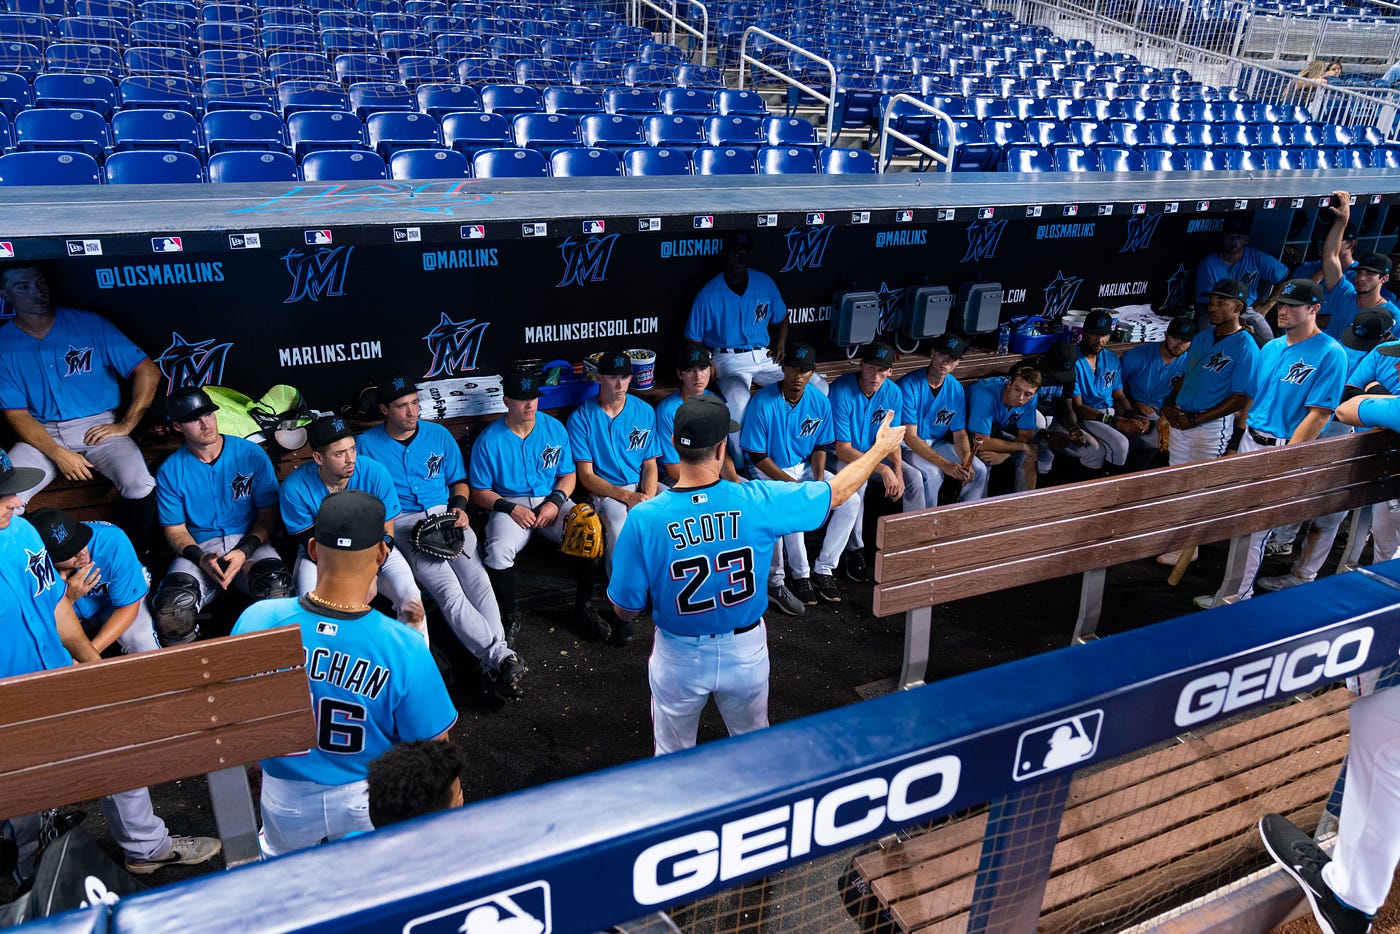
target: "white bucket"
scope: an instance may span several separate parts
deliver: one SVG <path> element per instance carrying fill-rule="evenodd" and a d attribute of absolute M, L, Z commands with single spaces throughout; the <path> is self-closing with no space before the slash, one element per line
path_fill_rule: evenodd
<path fill-rule="evenodd" d="M 625 352 L 631 362 L 633 377 L 631 387 L 635 389 L 649 389 L 653 387 L 654 381 L 656 356 L 655 352 L 644 349 L 630 349 Z"/>

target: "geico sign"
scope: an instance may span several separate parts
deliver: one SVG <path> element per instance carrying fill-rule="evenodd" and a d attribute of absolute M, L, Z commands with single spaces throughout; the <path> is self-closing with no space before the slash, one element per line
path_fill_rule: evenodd
<path fill-rule="evenodd" d="M 1184 728 L 1273 697 L 1307 689 L 1324 680 L 1334 680 L 1359 670 L 1367 660 L 1374 633 L 1370 627 L 1349 631 L 1330 640 L 1320 640 L 1240 665 L 1228 671 L 1219 671 L 1191 680 L 1181 692 L 1175 709 L 1175 723 Z"/>
<path fill-rule="evenodd" d="M 652 845 L 638 855 L 633 868 L 634 899 L 643 906 L 672 902 L 719 880 L 727 880 L 804 855 L 816 846 L 833 847 L 873 832 L 886 821 L 912 822 L 948 804 L 957 792 L 961 769 L 960 759 L 947 755 L 907 766 L 888 779 L 874 777 L 853 782 L 814 797 L 727 822 L 717 830 L 701 830 Z"/>

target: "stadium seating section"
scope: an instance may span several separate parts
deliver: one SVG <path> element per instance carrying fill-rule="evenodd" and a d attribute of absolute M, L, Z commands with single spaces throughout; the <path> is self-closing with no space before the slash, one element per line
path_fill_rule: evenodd
<path fill-rule="evenodd" d="M 261 0 L 197 3 L 176 0 L 0 0 L 0 185 L 582 176 L 637 174 L 874 173 L 882 119 L 908 138 L 951 155 L 953 170 L 1038 172 L 1298 169 L 1400 166 L 1400 150 L 1373 125 L 1330 122 L 1295 102 L 1250 100 L 1237 89 L 1203 86 L 1182 69 L 1158 69 L 960 0 L 934 8 L 865 0 L 849 2 L 731 0 L 712 6 L 711 62 L 623 19 L 605 0 L 571 0 L 571 6 L 462 0 Z M 835 98 L 833 140 L 815 98 L 784 85 L 734 88 L 741 37 L 755 24 L 832 60 L 838 69 L 835 89 L 825 68 L 772 43 L 750 41 L 749 53 Z M 932 166 L 912 145 L 890 138 L 888 155 L 918 157 L 918 169 Z M 948 114 L 951 124 L 902 99 L 908 94 Z"/>

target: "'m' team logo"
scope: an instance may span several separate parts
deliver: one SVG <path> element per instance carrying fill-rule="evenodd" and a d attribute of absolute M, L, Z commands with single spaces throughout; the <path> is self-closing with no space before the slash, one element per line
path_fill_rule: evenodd
<path fill-rule="evenodd" d="M 770 303 L 766 302 L 760 302 L 755 304 L 754 311 L 754 319 L 755 323 L 766 321 L 769 315 Z"/>
<path fill-rule="evenodd" d="M 800 271 L 810 268 L 820 268 L 834 227 L 813 227 L 811 228 L 793 228 L 785 235 L 788 251 L 788 257 L 780 272 Z"/>
<path fill-rule="evenodd" d="M 37 597 L 54 584 L 56 576 L 55 568 L 47 552 L 42 549 L 37 553 L 25 549 L 27 560 L 27 571 L 35 580 L 35 589 L 33 596 Z"/>
<path fill-rule="evenodd" d="M 877 293 L 878 313 L 878 321 L 877 330 L 881 332 L 892 330 L 898 321 L 904 295 L 904 288 L 891 289 L 882 281 Z"/>
<path fill-rule="evenodd" d="M 1287 383 L 1295 385 L 1303 385 L 1314 371 L 1316 367 L 1301 361 L 1297 361 L 1292 364 L 1281 381 Z"/>
<path fill-rule="evenodd" d="M 1183 264 L 1179 264 L 1178 268 L 1169 279 L 1167 285 L 1167 292 L 1162 307 L 1171 309 L 1184 307 L 1193 304 L 1190 293 L 1194 278 L 1186 269 Z"/>
<path fill-rule="evenodd" d="M 281 258 L 292 278 L 292 285 L 284 303 L 296 303 L 308 298 L 314 302 L 326 298 L 342 297 L 345 293 L 344 286 L 350 257 L 354 246 L 324 247 L 313 252 L 291 249 Z"/>
<path fill-rule="evenodd" d="M 70 345 L 64 357 L 67 368 L 65 377 L 77 374 L 89 373 L 91 369 L 91 361 L 93 348 L 89 347 L 81 348 L 75 348 Z"/>
<path fill-rule="evenodd" d="M 870 424 L 878 424 L 882 422 L 884 417 L 888 410 L 881 408 L 877 408 L 870 414 Z"/>
<path fill-rule="evenodd" d="M 568 236 L 558 247 L 564 262 L 564 269 L 560 280 L 556 284 L 556 288 L 572 285 L 584 285 L 590 282 L 601 283 L 606 281 L 608 268 L 613 248 L 621 234 L 613 234 L 604 236 L 592 236 L 580 241 Z"/>
<path fill-rule="evenodd" d="M 444 454 L 434 453 L 428 456 L 425 463 L 425 479 L 435 479 L 440 477 L 442 464 L 444 458 Z"/>
<path fill-rule="evenodd" d="M 1003 219 L 989 222 L 979 221 L 972 224 L 966 229 L 967 249 L 960 262 L 977 262 L 994 258 L 1003 232 L 1008 220 Z"/>
<path fill-rule="evenodd" d="M 424 338 L 432 355 L 432 359 L 424 378 L 475 370 L 483 336 L 490 322 L 467 319 L 461 322 L 453 321 L 443 312 L 438 323 Z"/>
<path fill-rule="evenodd" d="M 801 421 L 799 431 L 799 436 L 805 437 L 815 435 L 824 420 L 820 418 L 806 418 Z"/>
<path fill-rule="evenodd" d="M 1071 308 L 1078 291 L 1083 281 L 1082 277 L 1067 277 L 1061 272 L 1057 272 L 1056 278 L 1044 288 L 1045 303 L 1042 315 L 1053 320 L 1060 317 Z"/>
<path fill-rule="evenodd" d="M 955 414 L 954 410 L 944 408 L 937 411 L 932 422 L 936 426 L 951 426 Z"/>
<path fill-rule="evenodd" d="M 649 429 L 633 428 L 628 437 L 628 450 L 630 451 L 643 449 L 647 442 L 651 433 Z"/>
<path fill-rule="evenodd" d="M 172 342 L 155 360 L 166 380 L 166 394 L 170 393 L 179 388 L 222 384 L 226 356 L 233 345 L 229 343 L 216 344 L 214 338 L 190 343 L 176 332 L 172 332 Z"/>
<path fill-rule="evenodd" d="M 252 493 L 252 485 L 253 475 L 249 474 L 237 473 L 231 481 L 230 487 L 233 498 L 236 501 L 249 498 Z"/>
<path fill-rule="evenodd" d="M 1120 253 L 1141 251 L 1149 248 L 1161 218 L 1163 214 L 1137 214 L 1129 217 L 1127 235 L 1123 245 L 1120 249 Z"/>
<path fill-rule="evenodd" d="M 1201 365 L 1205 371 L 1218 373 L 1223 372 L 1233 359 L 1222 352 L 1216 351 Z"/>
<path fill-rule="evenodd" d="M 540 457 L 541 469 L 548 470 L 554 469 L 558 465 L 562 449 L 561 445 L 553 445 L 545 447 L 541 452 Z"/>

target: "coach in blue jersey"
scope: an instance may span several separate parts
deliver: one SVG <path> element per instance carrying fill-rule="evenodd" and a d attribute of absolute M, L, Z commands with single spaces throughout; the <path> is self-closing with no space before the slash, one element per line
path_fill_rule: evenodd
<path fill-rule="evenodd" d="M 917 476 L 918 496 L 905 493 L 906 510 L 936 506 L 943 481 L 949 476 L 962 485 L 958 497 L 960 503 L 985 498 L 990 469 L 985 461 L 975 456 L 967 429 L 967 406 L 964 386 L 952 375 L 966 349 L 966 342 L 951 333 L 933 338 L 927 369 L 906 374 L 899 382 L 903 401 L 902 421 L 905 425 L 906 464 L 913 468 Z"/>
<path fill-rule="evenodd" d="M 1006 377 L 982 379 L 971 384 L 967 393 L 967 430 L 977 457 L 991 467 L 1010 462 L 1016 470 L 1014 488 L 1016 492 L 1030 491 L 1036 487 L 1039 449 L 1034 439 L 1037 432 L 1035 399 L 1044 377 L 1036 365 L 1020 364 Z"/>
<path fill-rule="evenodd" d="M 1156 457 L 1160 442 L 1157 424 L 1166 399 L 1184 373 L 1187 360 L 1186 353 L 1197 331 L 1194 322 L 1188 318 L 1175 318 L 1168 325 L 1166 336 L 1159 342 L 1139 345 L 1124 352 L 1120 360 L 1121 376 L 1124 394 L 1129 402 L 1131 413 L 1147 419 L 1148 429 L 1140 435 L 1129 435 L 1129 468 L 1136 469 L 1151 467 Z"/>
<path fill-rule="evenodd" d="M 780 536 L 817 528 L 832 508 L 849 498 L 868 479 L 875 466 L 899 447 L 904 431 L 890 426 L 891 412 L 870 450 L 827 481 L 788 483 L 757 482 L 738 484 L 720 479 L 727 434 L 735 430 L 728 410 L 716 400 L 702 396 L 684 402 L 675 418 L 674 441 L 681 454 L 681 478 L 676 486 L 637 506 L 618 543 L 616 563 L 623 570 L 610 581 L 609 596 L 619 619 L 630 620 L 651 604 L 657 628 L 649 666 L 655 753 L 659 755 L 694 746 L 701 712 L 713 694 L 731 736 L 768 726 L 769 661 L 759 577 Z"/>
<path fill-rule="evenodd" d="M 112 480 L 121 496 L 118 522 L 126 529 L 142 554 L 149 549 L 155 514 L 154 481 L 140 451 L 130 436 L 153 401 L 160 372 L 149 358 L 109 322 L 94 313 L 53 304 L 45 272 L 32 262 L 6 265 L 0 273 L 5 298 L 15 315 L 11 321 L 0 325 L 0 406 L 19 441 L 10 452 L 15 464 L 40 469 L 44 478 L 21 497 L 25 503 L 60 474 L 72 481 L 90 481 L 93 470 Z M 130 380 L 130 401 L 119 419 L 116 412 L 121 400 L 121 380 Z"/>
<path fill-rule="evenodd" d="M 1278 292 L 1278 322 L 1285 335 L 1268 343 L 1260 353 L 1246 428 L 1238 449 L 1241 453 L 1282 445 L 1316 440 L 1340 402 L 1347 375 L 1346 356 L 1340 344 L 1317 328 L 1316 317 L 1322 298 L 1322 286 L 1308 279 L 1288 280 Z M 1247 552 L 1243 577 L 1236 592 L 1196 597 L 1194 603 L 1203 608 L 1251 597 L 1269 530 L 1253 533 Z"/>
<path fill-rule="evenodd" d="M 579 485 L 591 495 L 592 503 L 602 519 L 605 532 L 605 565 L 611 575 L 616 539 L 627 519 L 629 509 L 656 494 L 658 486 L 657 459 L 661 452 L 657 437 L 655 412 L 644 400 L 628 394 L 632 374 L 631 361 L 623 351 L 608 351 L 599 358 L 597 379 L 599 391 L 596 397 L 583 401 L 568 418 L 567 427 Z"/>
<path fill-rule="evenodd" d="M 125 534 L 110 523 L 99 521 L 79 522 L 67 512 L 47 507 L 29 512 L 27 518 L 39 533 L 56 568 L 67 584 L 67 591 L 75 612 L 95 650 L 100 653 L 116 642 L 125 654 L 159 649 L 150 613 L 145 602 L 150 584 L 150 576 Z"/>
<path fill-rule="evenodd" d="M 217 407 L 202 388 L 188 387 L 177 390 L 166 399 L 167 415 L 185 443 L 162 464 L 157 473 L 159 519 L 175 558 L 151 600 L 157 634 L 164 645 L 193 640 L 197 635 L 195 614 L 232 583 L 259 600 L 292 594 L 292 579 L 283 561 L 268 542 L 276 523 L 278 496 L 275 472 L 267 454 L 257 444 L 218 432 Z"/>
<path fill-rule="evenodd" d="M 679 455 L 672 440 L 672 436 L 675 414 L 684 401 L 709 392 L 708 388 L 713 375 L 712 356 L 707 348 L 699 344 L 687 342 L 676 354 L 676 375 L 679 388 L 656 405 L 657 437 L 661 452 L 658 461 L 661 471 L 660 482 L 669 486 L 680 478 Z M 724 479 L 742 483 L 743 479 L 737 472 L 732 457 L 727 454 L 727 459 L 721 475 Z"/>
<path fill-rule="evenodd" d="M 1251 222 L 1245 217 L 1226 220 L 1218 249 L 1202 259 L 1197 266 L 1195 285 L 1197 301 L 1205 301 L 1218 280 L 1229 278 L 1241 282 L 1246 288 L 1245 308 L 1240 320 L 1261 347 L 1275 334 L 1263 316 L 1270 304 L 1259 300 L 1269 292 L 1260 286 L 1284 282 L 1288 275 L 1287 267 L 1276 259 L 1249 246 Z M 1199 331 L 1207 327 L 1205 311 L 1199 308 L 1196 317 Z"/>
<path fill-rule="evenodd" d="M 392 478 L 402 511 L 393 524 L 396 541 L 413 542 L 413 528 L 428 515 L 452 512 L 465 537 L 465 549 L 455 560 L 444 560 L 409 548 L 405 554 L 418 582 L 435 600 L 452 630 L 480 663 L 489 687 L 504 699 L 524 696 L 520 683 L 527 669 L 507 643 L 496 598 L 477 552 L 479 546 L 467 518 L 469 488 L 466 468 L 456 441 L 444 426 L 420 418 L 419 394 L 413 380 L 399 374 L 381 382 L 377 390 L 378 409 L 386 421 L 358 436 L 358 453 L 386 468 Z"/>
<path fill-rule="evenodd" d="M 829 398 L 809 384 L 815 368 L 815 350 L 808 344 L 795 344 L 783 362 L 783 380 L 756 393 L 741 435 L 753 478 L 792 483 L 829 478 L 824 447 L 834 443 L 832 411 Z M 783 536 L 781 549 L 775 549 L 769 576 L 770 596 L 781 610 L 795 616 L 793 598 L 805 606 L 842 601 L 832 575 L 851 535 L 860 509 L 860 501 L 852 497 L 833 509 L 814 568 L 808 561 L 804 533 L 796 532 Z M 783 552 L 794 576 L 790 586 L 784 586 Z"/>
<path fill-rule="evenodd" d="M 371 763 L 395 743 L 446 737 L 457 717 L 431 653 L 418 633 L 370 608 L 365 599 L 391 547 L 384 540 L 384 503 L 364 491 L 350 490 L 329 494 L 320 504 L 308 550 L 319 571 L 314 589 L 301 597 L 256 603 L 244 611 L 233 628 L 234 635 L 291 625 L 300 627 L 313 710 L 318 724 L 316 746 L 302 753 L 264 760 L 260 807 L 264 827 L 259 840 L 265 855 L 274 856 L 371 829 L 366 778 Z"/>
<path fill-rule="evenodd" d="M 535 373 L 517 370 L 507 374 L 502 381 L 507 415 L 484 428 L 472 446 L 470 478 L 472 501 L 490 513 L 485 532 L 484 564 L 504 616 L 507 641 L 514 646 L 520 625 L 516 599 L 515 559 L 536 530 L 556 543 L 562 540 L 576 482 L 576 471 L 568 431 L 555 417 L 538 411 L 539 380 Z M 595 585 L 596 559 L 572 557 L 575 576 L 575 622 L 587 636 L 602 640 L 614 635 L 619 642 L 631 640 L 627 632 L 614 632 L 591 604 Z"/>

